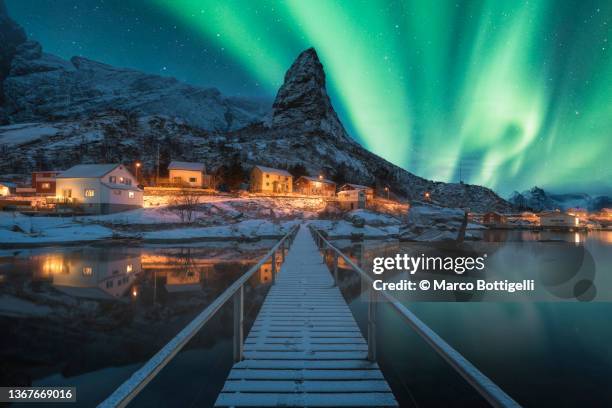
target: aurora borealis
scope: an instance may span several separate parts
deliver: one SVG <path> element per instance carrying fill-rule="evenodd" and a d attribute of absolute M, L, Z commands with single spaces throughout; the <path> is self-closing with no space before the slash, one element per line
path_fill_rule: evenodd
<path fill-rule="evenodd" d="M 612 5 L 610 1 L 417 1 L 333 1 L 329 0 L 251 1 L 152 0 L 148 2 L 95 0 L 45 2 L 8 0 L 7 5 L 14 18 L 49 52 L 68 58 L 75 54 L 113 64 L 176 77 L 194 84 L 217 87 L 225 93 L 272 98 L 283 79 L 283 74 L 300 51 L 314 45 L 324 65 L 333 103 L 350 134 L 368 149 L 420 176 L 443 181 L 464 181 L 488 186 L 503 194 L 537 185 L 556 191 L 612 193 L 612 61 L 609 44 Z"/>

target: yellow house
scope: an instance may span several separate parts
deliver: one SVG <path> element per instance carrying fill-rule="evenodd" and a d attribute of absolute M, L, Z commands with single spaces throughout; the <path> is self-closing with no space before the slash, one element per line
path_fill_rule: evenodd
<path fill-rule="evenodd" d="M 285 170 L 256 165 L 252 170 L 250 178 L 250 190 L 253 192 L 279 194 L 292 193 L 293 189 L 293 178 L 291 174 Z"/>
<path fill-rule="evenodd" d="M 204 181 L 205 166 L 201 163 L 185 162 L 177 161 L 173 161 L 168 165 L 169 175 L 169 181 L 174 184 L 199 188 L 203 187 Z"/>

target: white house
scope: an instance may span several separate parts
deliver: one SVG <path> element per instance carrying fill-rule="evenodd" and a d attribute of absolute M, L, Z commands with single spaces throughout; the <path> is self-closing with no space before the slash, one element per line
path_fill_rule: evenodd
<path fill-rule="evenodd" d="M 6 182 L 0 181 L 0 196 L 8 196 L 14 194 L 16 190 L 16 184 L 11 182 Z"/>
<path fill-rule="evenodd" d="M 289 172 L 285 170 L 256 165 L 251 171 L 250 188 L 252 192 L 264 193 L 281 194 L 292 193 L 293 189 L 293 177 Z"/>
<path fill-rule="evenodd" d="M 205 165 L 201 163 L 173 161 L 168 165 L 170 184 L 186 185 L 197 188 L 208 187 L 212 187 L 212 178 L 206 174 Z"/>
<path fill-rule="evenodd" d="M 83 164 L 74 166 L 58 175 L 56 182 L 56 197 L 58 201 L 78 206 L 86 213 L 110 213 L 143 207 L 143 191 L 136 187 L 137 182 L 135 177 L 130 173 L 126 167 L 120 164 Z"/>
<path fill-rule="evenodd" d="M 583 226 L 580 221 L 578 216 L 560 212 L 550 212 L 539 214 L 540 222 L 540 226 L 544 228 L 561 229 L 569 229 Z"/>
<path fill-rule="evenodd" d="M 366 208 L 366 191 L 362 189 L 353 189 L 347 190 L 338 191 L 337 196 L 340 207 L 345 210 L 362 209 Z"/>

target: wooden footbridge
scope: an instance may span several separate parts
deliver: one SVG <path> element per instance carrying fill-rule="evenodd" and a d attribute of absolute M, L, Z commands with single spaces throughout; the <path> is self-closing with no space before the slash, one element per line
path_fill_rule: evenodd
<path fill-rule="evenodd" d="M 339 256 L 366 280 L 371 280 L 368 274 L 337 249 L 316 230 L 296 226 L 272 248 L 264 258 L 234 283 L 163 348 L 98 406 L 103 407 L 126 406 L 230 298 L 234 303 L 234 364 L 215 403 L 219 407 L 328 407 L 332 406 L 369 407 L 394 407 L 398 404 L 376 361 L 376 305 L 379 300 L 385 300 L 454 368 L 494 407 L 516 407 L 520 406 L 396 300 L 383 294 L 384 299 L 375 299 L 376 291 L 371 291 L 368 314 L 367 342 L 362 335 L 337 285 L 337 267 Z M 273 284 L 245 341 L 243 339 L 243 284 L 271 257 L 273 268 Z M 334 260 L 333 273 L 330 273 L 319 251 L 319 247 L 332 250 Z M 282 259 L 282 274 L 276 272 L 276 258 L 278 252 Z M 292 247 L 285 256 L 287 246 Z"/>

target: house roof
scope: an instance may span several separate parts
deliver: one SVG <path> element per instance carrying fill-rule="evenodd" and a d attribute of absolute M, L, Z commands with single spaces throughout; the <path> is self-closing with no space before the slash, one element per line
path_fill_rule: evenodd
<path fill-rule="evenodd" d="M 345 189 L 343 188 L 348 187 L 351 189 L 362 190 L 370 189 L 372 189 L 374 188 L 362 185 L 354 184 L 350 183 L 346 183 L 341 186 L 341 189 Z"/>
<path fill-rule="evenodd" d="M 98 178 L 103 176 L 115 169 L 120 164 L 79 164 L 81 165 L 76 165 L 60 173 L 57 177 L 60 178 Z"/>
<path fill-rule="evenodd" d="M 330 180 L 326 179 L 320 179 L 316 177 L 308 176 L 301 176 L 300 179 L 302 178 L 310 181 L 336 185 L 336 183 Z"/>
<path fill-rule="evenodd" d="M 289 172 L 285 170 L 272 168 L 259 165 L 254 166 L 259 169 L 261 171 L 265 173 L 277 174 L 279 175 L 292 177 L 292 176 Z"/>
<path fill-rule="evenodd" d="M 111 189 L 125 190 L 132 191 L 141 192 L 139 191 L 143 191 L 135 186 L 122 184 L 111 184 L 103 182 L 101 184 Z"/>
<path fill-rule="evenodd" d="M 202 163 L 188 162 L 177 161 L 173 161 L 169 164 L 168 169 L 176 169 L 185 170 L 198 171 L 203 172 L 206 166 Z"/>

